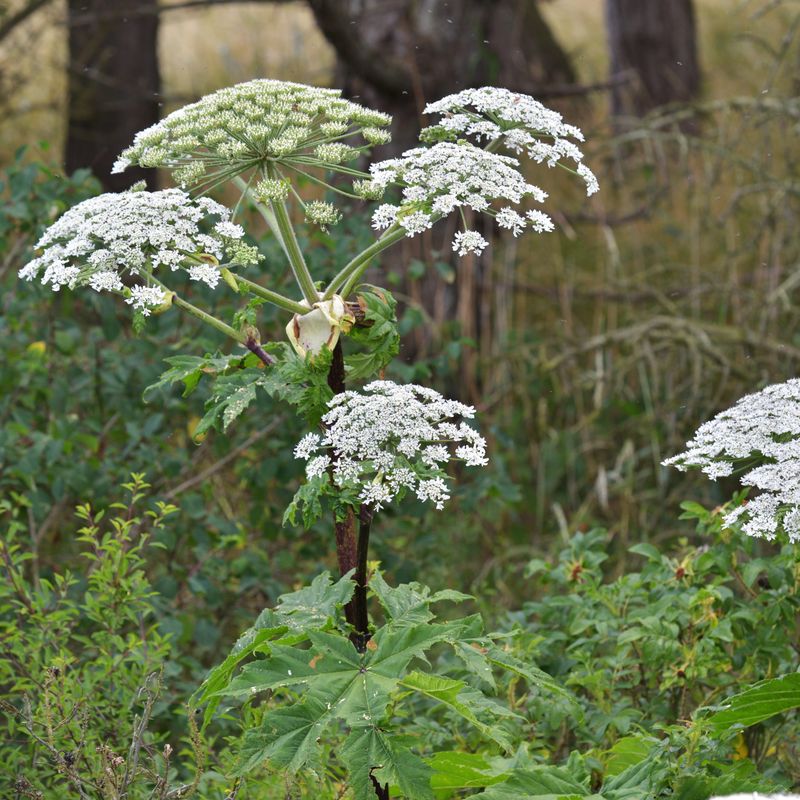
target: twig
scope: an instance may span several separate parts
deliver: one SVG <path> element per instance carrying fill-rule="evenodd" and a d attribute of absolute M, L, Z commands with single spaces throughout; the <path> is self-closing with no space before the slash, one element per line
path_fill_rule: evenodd
<path fill-rule="evenodd" d="M 146 694 L 146 700 L 140 716 L 135 719 L 131 743 L 122 784 L 121 796 L 125 796 L 129 785 L 135 779 L 138 769 L 139 756 L 154 704 L 158 696 L 158 688 L 154 691 L 151 687 L 153 681 L 157 680 L 158 672 L 153 672 L 146 678 L 144 686 L 139 690 L 139 695 Z"/>
<path fill-rule="evenodd" d="M 217 461 L 164 494 L 164 499 L 169 500 L 203 482 L 221 470 L 228 464 L 236 459 L 245 451 L 258 441 L 268 435 L 283 421 L 283 417 L 277 417 L 262 429 L 254 433 L 246 440 Z"/>
<path fill-rule="evenodd" d="M 48 4 L 52 0 L 33 0 L 0 23 L 0 41 L 7 37 L 14 29 L 39 9 Z"/>

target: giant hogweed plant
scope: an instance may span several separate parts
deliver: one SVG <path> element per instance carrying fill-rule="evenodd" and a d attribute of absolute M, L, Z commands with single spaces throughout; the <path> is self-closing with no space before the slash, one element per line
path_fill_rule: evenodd
<path fill-rule="evenodd" d="M 548 196 L 522 174 L 517 156 L 575 172 L 591 195 L 599 187 L 580 150 L 581 132 L 530 97 L 491 87 L 464 91 L 427 106 L 440 120 L 421 132 L 422 146 L 362 169 L 371 146 L 388 142 L 390 117 L 341 98 L 339 91 L 258 79 L 219 91 L 175 112 L 138 135 L 114 166 L 118 172 L 133 164 L 170 170 L 179 188 L 150 192 L 140 184 L 123 193 L 99 195 L 70 209 L 41 236 L 37 255 L 19 274 L 57 290 L 83 288 L 119 296 L 132 309 L 135 328 L 143 327 L 150 315 L 176 310 L 201 319 L 233 342 L 233 352 L 173 357 L 156 388 L 182 381 L 188 394 L 206 374 L 213 379 L 206 413 L 195 435 L 217 426 L 224 431 L 263 394 L 292 405 L 312 428 L 296 446 L 295 457 L 305 461 L 305 480 L 286 512 L 285 522 L 309 526 L 330 513 L 340 578 L 327 574 L 263 612 L 197 692 L 208 723 L 222 700 L 273 697 L 267 705 L 249 709 L 237 773 L 241 775 L 262 764 L 292 773 L 322 770 L 322 752 L 335 753 L 334 768 L 358 800 L 395 793 L 418 800 L 434 797 L 438 762 L 466 770 L 466 763 L 426 759 L 425 744 L 404 733 L 402 716 L 421 702 L 440 706 L 449 721 L 457 718 L 505 752 L 512 747 L 504 724 L 515 714 L 490 698 L 498 670 L 510 672 L 538 691 L 568 696 L 547 674 L 513 657 L 497 635 L 487 634 L 478 615 L 438 621 L 430 607 L 467 598 L 451 590 L 435 593 L 417 582 L 392 588 L 368 562 L 370 530 L 383 509 L 411 495 L 442 510 L 450 497 L 449 461 L 477 467 L 487 463 L 485 440 L 469 423 L 475 410 L 425 387 L 384 381 L 384 371 L 400 348 L 394 300 L 388 291 L 362 283 L 364 272 L 383 251 L 455 214 L 462 222 L 451 244 L 456 255 L 479 254 L 490 244 L 470 222 L 481 215 L 514 235 L 553 230 L 552 220 L 539 206 Z M 343 214 L 333 202 L 320 199 L 321 189 L 329 196 L 371 203 L 376 240 L 328 275 L 311 275 L 295 225 L 334 227 Z M 281 247 L 298 294 L 292 297 L 258 281 L 261 257 L 238 220 L 248 207 L 255 207 Z M 194 282 L 242 296 L 242 308 L 225 321 L 185 297 L 184 287 Z M 264 342 L 257 326 L 259 305 L 270 303 L 286 314 L 286 342 Z M 225 185 L 237 186 L 239 199 L 230 209 L 208 196 Z M 431 657 L 449 648 L 457 661 Z M 369 617 L 370 596 L 379 612 Z"/>

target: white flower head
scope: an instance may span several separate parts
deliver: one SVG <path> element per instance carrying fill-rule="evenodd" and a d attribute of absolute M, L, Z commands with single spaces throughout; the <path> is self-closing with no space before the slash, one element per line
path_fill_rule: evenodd
<path fill-rule="evenodd" d="M 518 169 L 519 164 L 516 159 L 491 153 L 467 143 L 441 142 L 432 146 L 409 150 L 400 157 L 376 163 L 370 166 L 372 178 L 370 188 L 373 192 L 385 190 L 390 185 L 402 186 L 402 198 L 398 204 L 384 203 L 373 213 L 372 226 L 377 229 L 386 228 L 395 223 L 399 224 L 409 236 L 414 236 L 431 227 L 436 220 L 460 209 L 496 216 L 499 227 L 511 228 L 516 235 L 527 227 L 539 229 L 507 204 L 497 212 L 491 207 L 494 202 L 519 204 L 527 200 L 544 203 L 548 195 L 538 187 L 527 182 Z M 468 252 L 480 252 L 486 245 L 485 239 L 474 232 L 467 231 L 454 240 L 454 249 L 462 255 Z M 480 247 L 461 247 L 462 240 Z"/>
<path fill-rule="evenodd" d="M 740 793 L 712 797 L 711 800 L 800 800 L 800 795 L 796 794 L 784 794 Z"/>
<path fill-rule="evenodd" d="M 772 539 L 779 533 L 785 533 L 792 542 L 800 541 L 800 379 L 791 379 L 785 383 L 772 385 L 757 393 L 743 397 L 732 407 L 701 426 L 687 445 L 686 451 L 662 462 L 684 471 L 697 466 L 712 479 L 731 475 L 736 468 L 741 468 L 740 483 L 756 488 L 760 493 L 724 516 L 727 525 L 741 520 L 743 531 L 751 536 Z"/>
<path fill-rule="evenodd" d="M 361 500 L 379 509 L 406 491 L 413 491 L 420 500 L 433 502 L 439 510 L 450 496 L 448 480 L 443 468 L 452 459 L 463 460 L 468 466 L 482 466 L 487 463 L 485 439 L 462 420 L 474 417 L 474 408 L 444 397 L 433 390 L 415 385 L 400 385 L 387 381 L 375 381 L 364 387 L 363 392 L 348 391 L 337 395 L 329 402 L 329 410 L 323 417 L 325 434 L 307 434 L 295 448 L 295 456 L 307 460 L 307 476 L 317 475 L 332 465 L 333 482 L 338 486 L 357 489 Z"/>
<path fill-rule="evenodd" d="M 352 144 L 362 146 L 389 139 L 385 129 L 391 121 L 390 117 L 342 98 L 339 90 L 274 80 L 257 79 L 216 91 L 170 114 L 155 125 L 137 134 L 132 145 L 121 154 L 112 171 L 119 172 L 132 165 L 171 168 L 181 186 L 200 185 L 216 181 L 220 170 L 236 174 L 276 161 L 289 168 L 297 165 L 296 158 L 336 173 L 341 165 L 360 153 Z"/>
<path fill-rule="evenodd" d="M 496 87 L 483 87 L 464 90 L 427 105 L 423 113 L 441 115 L 443 119 L 437 124 L 423 129 L 420 138 L 427 142 L 448 141 L 454 142 L 460 138 L 471 137 L 478 142 L 500 140 L 508 150 L 518 154 L 524 152 L 537 163 L 544 163 L 551 167 L 560 165 L 567 159 L 578 166 L 570 168 L 585 181 L 587 196 L 599 191 L 597 179 L 588 167 L 582 163 L 583 153 L 570 139 L 583 143 L 584 137 L 580 129 L 565 122 L 560 114 L 527 95 Z"/>
<path fill-rule="evenodd" d="M 227 248 L 247 247 L 240 242 L 245 233 L 241 227 L 231 223 L 229 209 L 205 197 L 195 201 L 179 189 L 170 189 L 156 192 L 136 191 L 103 194 L 84 201 L 69 210 L 47 229 L 35 245 L 41 254 L 19 271 L 20 277 L 30 281 L 36 278 L 57 292 L 64 284 L 72 289 L 87 285 L 98 292 L 105 291 L 128 295 L 125 301 L 145 314 L 163 302 L 163 290 L 136 283 L 137 279 L 148 283 L 150 273 L 164 268 L 185 270 L 191 278 L 215 288 L 220 278 L 219 269 L 206 262 L 222 258 Z M 200 225 L 209 217 L 214 225 L 209 232 L 204 232 Z M 135 282 L 130 290 L 125 288 L 124 277 Z"/>

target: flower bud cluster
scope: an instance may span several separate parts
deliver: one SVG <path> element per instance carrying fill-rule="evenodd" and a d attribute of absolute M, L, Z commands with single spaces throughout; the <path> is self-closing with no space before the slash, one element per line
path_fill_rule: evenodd
<path fill-rule="evenodd" d="M 373 213 L 373 228 L 382 229 L 397 223 L 412 237 L 431 227 L 435 221 L 457 210 L 501 215 L 498 224 L 508 228 L 509 212 L 514 215 L 513 231 L 520 233 L 530 221 L 509 206 L 497 212 L 490 207 L 494 201 L 504 201 L 518 204 L 528 198 L 541 203 L 548 197 L 542 189 L 527 182 L 518 170 L 518 161 L 514 158 L 497 155 L 467 143 L 456 144 L 443 142 L 428 148 L 417 148 L 407 151 L 399 158 L 391 159 L 371 165 L 371 182 L 357 185 L 355 189 L 365 197 L 373 197 L 391 185 L 402 186 L 402 200 L 396 204 L 384 203 Z M 484 238 L 472 230 L 457 234 L 452 247 L 461 255 L 471 252 L 480 253 L 487 244 Z M 543 212 L 537 211 L 539 217 L 550 220 Z"/>
<path fill-rule="evenodd" d="M 583 163 L 583 153 L 569 138 L 584 142 L 584 137 L 580 129 L 564 122 L 561 115 L 527 95 L 515 93 L 505 88 L 483 87 L 464 90 L 427 105 L 423 112 L 427 114 L 439 114 L 444 117 L 438 124 L 424 128 L 419 137 L 425 142 L 456 141 L 464 137 L 472 137 L 477 141 L 493 142 L 500 140 L 505 147 L 518 154 L 524 151 L 535 163 L 546 163 L 549 167 L 564 166 L 561 161 L 570 160 L 576 165 L 574 170 L 585 182 L 587 195 L 592 195 L 600 189 L 595 174 Z"/>
<path fill-rule="evenodd" d="M 331 203 L 324 201 L 315 200 L 306 203 L 304 209 L 306 219 L 311 223 L 320 226 L 324 231 L 329 226 L 338 224 L 342 218 L 341 212 Z"/>
<path fill-rule="evenodd" d="M 407 491 L 413 491 L 421 501 L 431 501 L 440 510 L 451 495 L 444 467 L 452 458 L 464 461 L 469 467 L 488 464 L 485 439 L 465 422 L 456 420 L 474 418 L 475 408 L 445 398 L 434 390 L 416 385 L 399 385 L 389 381 L 375 381 L 364 387 L 363 392 L 348 391 L 335 396 L 329 403 L 330 410 L 323 417 L 326 433 L 308 433 L 295 448 L 295 457 L 307 459 L 306 474 L 310 480 L 330 469 L 335 485 L 356 490 L 361 501 L 379 509 Z"/>
<path fill-rule="evenodd" d="M 340 141 L 360 134 L 366 145 L 385 141 L 388 135 L 383 129 L 392 121 L 389 116 L 341 98 L 340 91 L 275 80 L 258 79 L 219 90 L 170 114 L 155 125 L 137 134 L 132 145 L 121 154 L 112 171 L 121 172 L 131 165 L 172 168 L 182 186 L 213 182 L 220 171 L 237 174 L 271 161 L 290 167 L 299 163 L 336 170 L 336 165 L 358 156 L 360 150 Z"/>
<path fill-rule="evenodd" d="M 56 292 L 64 285 L 71 289 L 86 285 L 99 292 L 108 291 L 125 295 L 128 303 L 146 315 L 166 301 L 166 294 L 161 287 L 140 284 L 126 287 L 123 278 L 131 275 L 146 281 L 154 269 L 167 266 L 171 271 L 184 270 L 191 279 L 215 287 L 221 275 L 214 263 L 233 250 L 235 259 L 252 262 L 258 258 L 256 251 L 242 242 L 243 229 L 230 221 L 230 210 L 205 196 L 194 200 L 178 188 L 156 192 L 138 191 L 104 194 L 84 201 L 69 210 L 47 229 L 35 245 L 42 253 L 19 271 L 20 277 L 30 281 L 36 278 Z M 208 232 L 201 230 L 201 223 L 208 221 Z"/>
<path fill-rule="evenodd" d="M 743 531 L 751 536 L 772 539 L 780 532 L 786 533 L 792 542 L 800 541 L 800 379 L 793 379 L 784 383 L 769 386 L 760 392 L 743 397 L 732 407 L 701 426 L 687 445 L 686 451 L 662 462 L 684 471 L 697 466 L 712 479 L 729 476 L 741 468 L 740 482 L 760 490 L 760 494 L 725 515 L 726 525 L 741 521 Z"/>

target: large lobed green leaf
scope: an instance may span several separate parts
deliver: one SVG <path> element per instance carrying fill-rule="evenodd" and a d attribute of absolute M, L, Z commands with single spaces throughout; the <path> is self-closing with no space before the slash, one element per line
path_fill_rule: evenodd
<path fill-rule="evenodd" d="M 707 721 L 716 735 L 725 733 L 735 726 L 749 727 L 780 713 L 800 707 L 800 673 L 794 673 L 760 682 L 728 699 L 726 707 L 712 715 Z"/>

